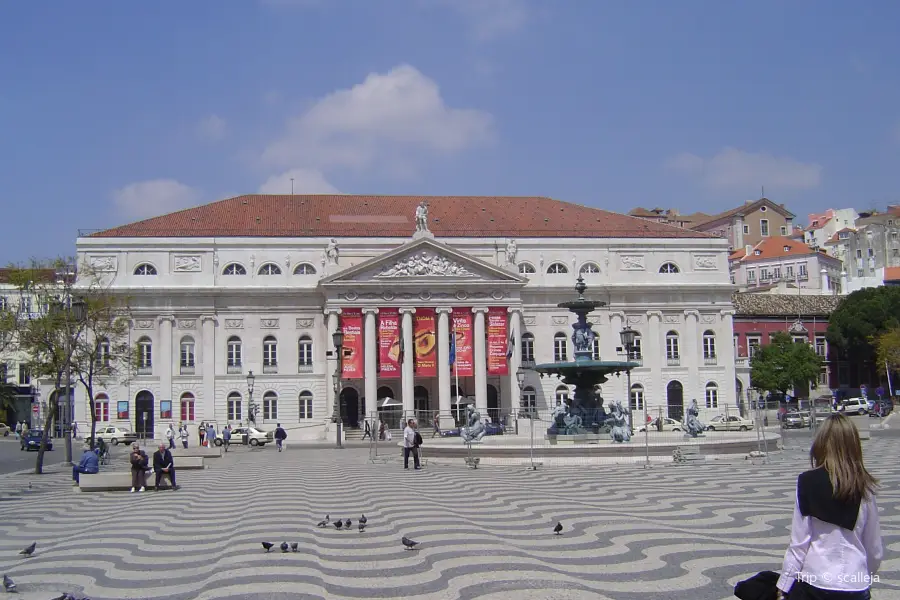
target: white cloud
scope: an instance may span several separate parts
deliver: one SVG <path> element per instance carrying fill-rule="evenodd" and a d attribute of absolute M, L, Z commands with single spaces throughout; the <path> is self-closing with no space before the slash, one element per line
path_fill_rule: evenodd
<path fill-rule="evenodd" d="M 226 123 L 223 119 L 216 115 L 210 115 L 201 121 L 197 127 L 197 131 L 200 136 L 211 141 L 217 141 L 223 139 L 226 133 Z"/>
<path fill-rule="evenodd" d="M 529 21 L 530 13 L 524 0 L 437 0 L 437 3 L 457 12 L 465 21 L 478 41 L 484 42 L 515 33 L 523 29 Z"/>
<path fill-rule="evenodd" d="M 437 84 L 410 65 L 401 65 L 384 74 L 372 73 L 361 83 L 350 88 L 336 91 L 322 98 L 304 113 L 290 120 L 284 135 L 267 146 L 262 155 L 263 164 L 280 168 L 313 168 L 327 173 L 329 169 L 350 168 L 361 170 L 377 168 L 389 171 L 402 164 L 405 171 L 409 164 L 418 165 L 429 155 L 438 156 L 454 154 L 476 145 L 490 142 L 493 138 L 493 120 L 490 114 L 479 110 L 451 108 L 445 104 Z"/>
<path fill-rule="evenodd" d="M 298 194 L 337 194 L 341 193 L 327 181 L 321 172 L 313 169 L 301 169 L 297 168 L 271 177 L 259 187 L 259 194 L 291 194 L 292 186 L 291 178 L 293 180 L 293 193 Z"/>
<path fill-rule="evenodd" d="M 196 205 L 200 202 L 201 196 L 198 190 L 174 180 L 168 179 L 160 179 L 133 183 L 114 191 L 112 197 L 115 206 L 124 217 L 134 219 L 143 219 L 173 212 Z"/>
<path fill-rule="evenodd" d="M 786 189 L 810 189 L 820 185 L 823 167 L 815 163 L 805 163 L 789 157 L 778 157 L 764 153 L 753 153 L 730 147 L 722 150 L 712 157 L 705 158 L 689 153 L 682 153 L 668 159 L 665 166 L 670 170 L 696 179 L 704 186 L 713 189 L 758 189 L 762 186 Z"/>

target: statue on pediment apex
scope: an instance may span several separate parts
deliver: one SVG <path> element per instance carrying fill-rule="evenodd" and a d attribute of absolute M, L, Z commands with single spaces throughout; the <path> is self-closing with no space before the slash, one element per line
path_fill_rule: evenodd
<path fill-rule="evenodd" d="M 418 205 L 415 213 L 416 229 L 417 232 L 425 232 L 429 231 L 428 226 L 428 201 L 424 201 Z"/>

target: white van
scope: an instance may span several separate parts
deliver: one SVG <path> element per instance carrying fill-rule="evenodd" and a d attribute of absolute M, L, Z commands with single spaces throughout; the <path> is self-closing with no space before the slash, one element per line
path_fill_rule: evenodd
<path fill-rule="evenodd" d="M 867 414 L 868 410 L 868 404 L 865 399 L 857 397 L 858 398 L 850 398 L 843 400 L 838 410 L 847 414 L 854 413 L 861 415 Z"/>

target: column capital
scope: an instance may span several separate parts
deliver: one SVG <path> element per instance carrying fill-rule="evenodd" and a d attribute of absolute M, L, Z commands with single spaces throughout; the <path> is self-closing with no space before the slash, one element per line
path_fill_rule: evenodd
<path fill-rule="evenodd" d="M 376 307 L 363 307 L 362 309 L 362 313 L 366 315 L 367 315 L 371 314 L 376 315 L 379 313 L 379 309 Z"/>
<path fill-rule="evenodd" d="M 662 312 L 657 310 L 650 310 L 652 311 L 647 311 L 646 314 L 648 318 L 655 318 L 660 321 L 662 320 Z"/>
<path fill-rule="evenodd" d="M 175 319 L 174 315 L 169 314 L 167 315 L 160 315 L 158 318 L 158 322 L 161 324 L 168 322 L 169 323 L 174 323 Z"/>
<path fill-rule="evenodd" d="M 622 311 L 611 311 L 608 313 L 610 320 L 611 318 L 616 317 L 620 319 L 624 322 L 626 321 L 626 316 L 624 312 Z"/>
<path fill-rule="evenodd" d="M 401 307 L 398 312 L 402 315 L 408 314 L 412 315 L 416 313 L 416 308 L 412 307 Z"/>
<path fill-rule="evenodd" d="M 724 320 L 724 318 L 733 317 L 736 313 L 737 312 L 733 309 L 724 309 L 720 311 L 720 314 Z"/>
<path fill-rule="evenodd" d="M 339 315 L 342 314 L 342 309 L 338 307 L 326 307 L 323 312 L 323 314 L 327 316 L 333 314 Z"/>
<path fill-rule="evenodd" d="M 509 306 L 507 309 L 508 313 L 512 314 L 517 313 L 521 315 L 524 311 L 524 307 L 520 306 Z"/>
<path fill-rule="evenodd" d="M 448 314 L 452 313 L 452 307 L 437 307 L 435 310 L 436 314 Z"/>
<path fill-rule="evenodd" d="M 685 318 L 686 317 L 692 317 L 696 320 L 699 321 L 699 311 L 695 310 L 683 310 Z"/>
<path fill-rule="evenodd" d="M 470 310 L 474 313 L 477 314 L 481 313 L 486 314 L 490 308 L 486 307 L 474 307 Z"/>

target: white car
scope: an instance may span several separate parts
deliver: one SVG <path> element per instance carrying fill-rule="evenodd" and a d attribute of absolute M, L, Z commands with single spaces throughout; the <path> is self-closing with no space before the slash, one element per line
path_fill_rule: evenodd
<path fill-rule="evenodd" d="M 867 414 L 869 410 L 867 400 L 857 397 L 855 398 L 849 398 L 842 401 L 838 408 L 839 411 L 849 414 L 854 413 L 861 415 Z"/>
<path fill-rule="evenodd" d="M 101 439 L 106 443 L 114 446 L 120 443 L 132 443 L 138 440 L 137 434 L 115 426 L 107 426 L 101 427 L 99 425 L 96 429 L 96 438 Z"/>
<path fill-rule="evenodd" d="M 662 418 L 662 431 L 676 431 L 674 432 L 682 431 L 683 427 L 682 423 L 674 419 L 668 418 Z M 656 418 L 649 425 L 651 431 L 659 431 Z M 646 425 L 639 428 L 638 432 L 643 432 L 647 429 Z"/>
<path fill-rule="evenodd" d="M 711 420 L 706 428 L 710 431 L 747 431 L 754 428 L 754 421 L 737 416 L 718 415 Z"/>
<path fill-rule="evenodd" d="M 263 446 L 268 443 L 274 441 L 274 433 L 270 432 L 264 432 L 252 427 L 232 427 L 231 438 L 231 444 L 242 444 L 245 433 L 249 435 L 249 444 L 252 446 Z M 225 443 L 221 432 L 219 432 L 214 442 L 216 446 L 221 446 Z"/>

